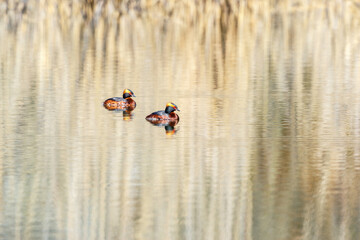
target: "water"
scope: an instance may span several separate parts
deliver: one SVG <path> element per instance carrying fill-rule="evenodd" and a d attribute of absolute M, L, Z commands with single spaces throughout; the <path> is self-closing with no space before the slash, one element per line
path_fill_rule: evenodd
<path fill-rule="evenodd" d="M 336 26 L 321 15 L 294 14 L 275 15 L 270 19 L 243 19 L 236 22 L 230 19 L 226 26 L 203 21 L 188 27 L 176 21 L 162 22 L 123 18 L 117 26 L 100 21 L 95 30 L 75 24 L 67 29 L 54 22 L 26 23 L 11 27 L 3 21 L 0 26 L 0 239 L 360 239 L 360 206 L 360 29 L 338 22 Z M 147 114 L 164 108 L 170 100 L 180 108 L 180 121 L 173 131 L 166 132 L 165 127 L 153 126 L 144 119 Z M 119 111 L 108 111 L 101 105 L 106 98 L 122 95 L 123 88 L 130 88 L 136 95 L 137 106 L 130 117 Z"/>

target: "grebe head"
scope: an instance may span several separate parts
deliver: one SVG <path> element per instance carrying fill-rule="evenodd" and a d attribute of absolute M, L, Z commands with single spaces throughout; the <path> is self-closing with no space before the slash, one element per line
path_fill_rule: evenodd
<path fill-rule="evenodd" d="M 129 89 L 125 89 L 123 92 L 123 98 L 125 99 L 131 97 L 136 97 L 134 93 Z"/>
<path fill-rule="evenodd" d="M 173 103 L 167 103 L 166 105 L 165 112 L 169 114 L 170 113 L 176 110 L 176 111 L 180 111 L 177 106 Z"/>

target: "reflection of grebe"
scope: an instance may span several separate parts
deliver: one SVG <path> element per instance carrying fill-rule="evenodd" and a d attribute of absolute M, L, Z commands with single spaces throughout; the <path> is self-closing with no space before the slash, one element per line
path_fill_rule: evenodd
<path fill-rule="evenodd" d="M 129 110 L 131 111 L 135 109 L 136 105 L 136 102 L 130 97 L 135 97 L 134 93 L 129 89 L 125 89 L 123 92 L 123 98 L 117 97 L 110 98 L 106 100 L 105 100 L 104 104 L 103 104 L 105 108 L 111 111 L 114 110 Z"/>
<path fill-rule="evenodd" d="M 179 116 L 173 111 L 180 111 L 177 106 L 173 103 L 167 103 L 164 111 L 160 111 L 154 112 L 146 117 L 146 120 L 153 122 L 162 120 L 173 121 L 179 121 Z"/>
<path fill-rule="evenodd" d="M 160 126 L 158 127 L 164 126 L 165 128 L 165 132 L 167 136 L 170 136 L 175 134 L 178 130 L 176 127 L 175 129 L 175 127 L 179 121 L 177 120 L 152 120 L 154 121 L 148 120 L 150 123 L 156 126 Z"/>
<path fill-rule="evenodd" d="M 171 136 L 175 134 L 177 134 L 175 133 L 179 130 L 177 129 L 173 126 L 168 125 L 166 126 L 165 127 L 165 131 L 167 136 Z"/>
<path fill-rule="evenodd" d="M 131 121 L 132 119 L 133 114 L 132 113 L 131 114 L 132 110 L 128 111 L 130 110 L 125 110 L 127 111 L 123 111 L 123 120 L 126 121 Z"/>
<path fill-rule="evenodd" d="M 129 107 L 130 108 L 122 109 L 109 109 L 107 110 L 115 112 L 120 113 L 122 112 L 123 116 L 123 120 L 126 121 L 131 121 L 133 119 L 133 115 L 132 112 L 133 108 Z"/>

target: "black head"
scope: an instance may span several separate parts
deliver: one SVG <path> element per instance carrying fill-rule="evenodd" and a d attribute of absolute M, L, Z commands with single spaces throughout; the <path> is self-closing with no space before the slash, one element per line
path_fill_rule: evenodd
<path fill-rule="evenodd" d="M 129 89 L 125 89 L 123 92 L 123 98 L 126 98 L 124 99 L 131 97 L 136 97 L 134 93 Z"/>
<path fill-rule="evenodd" d="M 173 103 L 167 103 L 165 110 L 165 112 L 169 114 L 170 113 L 174 111 L 180 111 L 177 106 Z"/>

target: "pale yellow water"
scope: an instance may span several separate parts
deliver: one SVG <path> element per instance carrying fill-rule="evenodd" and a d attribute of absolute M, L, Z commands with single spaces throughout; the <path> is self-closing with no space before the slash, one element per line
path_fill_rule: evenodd
<path fill-rule="evenodd" d="M 60 27 L 56 22 L 25 23 L 14 26 L 0 21 L 0 239 L 205 239 L 275 239 L 360 239 L 360 29 L 337 22 L 330 22 L 325 15 L 293 13 L 281 15 L 274 14 L 269 18 L 231 20 L 223 25 L 201 22 L 188 26 L 176 21 L 167 22 L 122 18 L 118 25 L 99 22 L 95 29 L 77 24 L 67 28 Z M 167 134 L 164 127 L 153 126 L 144 119 L 147 114 L 164 108 L 170 100 L 180 108 L 180 120 L 173 135 Z M 104 109 L 102 102 L 109 97 L 121 96 L 124 88 L 130 88 L 136 95 L 137 106 L 130 117 Z"/>

